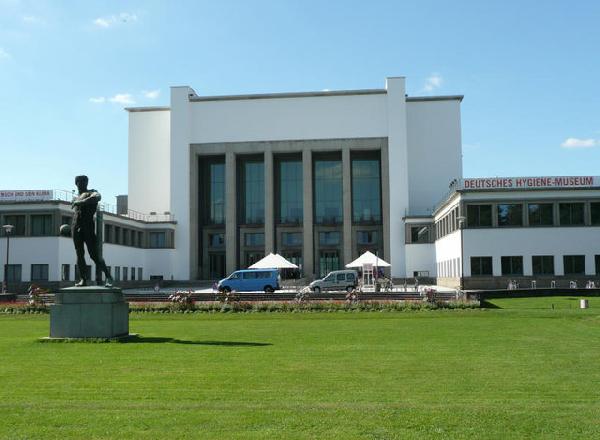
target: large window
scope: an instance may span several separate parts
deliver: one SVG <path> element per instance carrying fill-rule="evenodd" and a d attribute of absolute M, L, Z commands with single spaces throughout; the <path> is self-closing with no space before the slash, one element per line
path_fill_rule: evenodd
<path fill-rule="evenodd" d="M 303 242 L 303 237 L 301 232 L 285 232 L 281 234 L 282 238 L 282 244 L 285 246 L 302 246 Z"/>
<path fill-rule="evenodd" d="M 6 276 L 7 282 L 21 282 L 22 278 L 22 265 L 20 264 L 10 264 L 6 265 Z"/>
<path fill-rule="evenodd" d="M 296 160 L 292 161 L 281 161 L 279 165 L 279 222 L 286 224 L 297 224 L 302 222 L 303 216 L 303 185 L 302 174 L 303 170 L 301 161 Z"/>
<path fill-rule="evenodd" d="M 352 161 L 352 201 L 353 223 L 377 223 L 381 221 L 380 178 L 380 164 L 378 159 L 356 159 Z"/>
<path fill-rule="evenodd" d="M 31 267 L 31 281 L 48 281 L 48 268 L 49 270 L 48 264 L 32 264 Z"/>
<path fill-rule="evenodd" d="M 245 246 L 250 247 L 255 247 L 264 246 L 265 240 L 265 238 L 264 233 L 245 233 L 244 238 L 244 240 Z"/>
<path fill-rule="evenodd" d="M 564 271 L 564 275 L 585 275 L 585 255 L 563 255 Z"/>
<path fill-rule="evenodd" d="M 584 203 L 560 203 L 559 205 L 560 225 L 584 225 Z"/>
<path fill-rule="evenodd" d="M 339 244 L 341 240 L 341 236 L 340 232 L 336 231 L 333 231 L 329 232 L 320 232 L 319 235 L 319 244 L 322 246 L 334 246 L 339 245 Z"/>
<path fill-rule="evenodd" d="M 149 247 L 152 248 L 166 248 L 166 232 L 160 231 L 162 232 L 149 232 Z"/>
<path fill-rule="evenodd" d="M 368 245 L 377 244 L 379 241 L 379 235 L 378 231 L 357 231 L 357 244 L 360 245 Z"/>
<path fill-rule="evenodd" d="M 471 257 L 470 261 L 471 263 L 471 276 L 490 276 L 493 274 L 492 261 L 492 256 L 482 256 L 484 257 L 478 256 L 480 257 Z"/>
<path fill-rule="evenodd" d="M 590 204 L 591 220 L 591 224 L 594 225 L 600 225 L 600 202 L 593 202 Z"/>
<path fill-rule="evenodd" d="M 523 275 L 523 260 L 522 256 L 501 256 L 501 265 L 502 275 L 509 276 L 516 275 L 520 276 Z"/>
<path fill-rule="evenodd" d="M 223 233 L 213 233 L 215 234 L 210 234 L 208 235 L 209 241 L 209 247 L 214 247 L 219 248 L 224 246 L 225 240 L 225 234 Z"/>
<path fill-rule="evenodd" d="M 410 226 L 410 243 L 432 243 L 431 230 L 431 225 L 418 225 L 416 226 Z"/>
<path fill-rule="evenodd" d="M 522 226 L 522 204 L 497 204 L 498 226 L 501 227 L 507 227 Z"/>
<path fill-rule="evenodd" d="M 315 224 L 334 224 L 341 223 L 343 218 L 342 207 L 342 163 L 338 160 L 316 160 L 314 166 L 314 186 Z"/>
<path fill-rule="evenodd" d="M 492 227 L 492 205 L 467 205 L 467 221 L 468 227 Z"/>
<path fill-rule="evenodd" d="M 4 224 L 12 225 L 14 227 L 11 233 L 12 236 L 21 236 L 25 235 L 25 215 L 5 215 L 4 218 Z"/>
<path fill-rule="evenodd" d="M 31 215 L 31 235 L 36 236 L 47 236 L 52 235 L 52 215 Z"/>
<path fill-rule="evenodd" d="M 548 255 L 546 256 L 532 256 L 532 271 L 533 275 L 555 275 L 554 264 L 554 256 Z"/>
<path fill-rule="evenodd" d="M 331 271 L 340 269 L 340 261 L 338 251 L 321 251 L 319 255 L 319 275 L 323 276 L 327 275 Z"/>
<path fill-rule="evenodd" d="M 245 224 L 260 224 L 264 223 L 264 162 L 244 162 L 244 186 L 243 190 L 244 198 L 243 212 L 244 214 L 243 219 Z"/>
<path fill-rule="evenodd" d="M 528 221 L 530 226 L 552 226 L 554 222 L 554 211 L 552 203 L 539 203 L 535 204 L 528 204 Z"/>
<path fill-rule="evenodd" d="M 209 196 L 209 224 L 224 224 L 225 220 L 225 165 L 222 163 L 213 163 L 208 166 L 209 172 L 210 185 Z"/>

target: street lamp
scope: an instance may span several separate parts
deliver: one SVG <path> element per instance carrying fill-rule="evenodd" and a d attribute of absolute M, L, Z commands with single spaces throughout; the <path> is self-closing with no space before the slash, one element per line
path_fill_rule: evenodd
<path fill-rule="evenodd" d="M 464 234 L 464 225 L 466 220 L 466 216 L 458 216 L 457 218 L 459 225 L 461 242 L 460 257 L 460 264 L 461 262 L 460 271 L 460 287 L 461 293 L 464 289 L 464 261 L 463 257 L 464 249 L 464 242 L 463 238 Z"/>
<path fill-rule="evenodd" d="M 13 225 L 7 224 L 2 226 L 7 239 L 6 258 L 6 263 L 4 267 L 4 276 L 3 280 L 2 293 L 7 293 L 7 280 L 9 260 L 9 252 L 10 240 L 10 236 L 14 227 Z"/>

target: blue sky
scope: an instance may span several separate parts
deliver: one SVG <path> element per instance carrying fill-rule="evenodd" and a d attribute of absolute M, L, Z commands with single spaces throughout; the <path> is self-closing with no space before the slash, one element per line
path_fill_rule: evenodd
<path fill-rule="evenodd" d="M 127 115 L 122 108 L 131 105 L 168 105 L 170 85 L 190 85 L 201 95 L 302 91 L 329 89 L 383 88 L 386 76 L 406 76 L 408 95 L 463 94 L 462 121 L 464 176 L 557 175 L 600 175 L 600 2 L 594 1 L 485 1 L 256 1 L 48 1 L 0 0 L 0 189 L 73 189 L 72 177 L 83 172 L 90 176 L 92 186 L 101 190 L 107 202 L 114 203 L 114 195 L 127 192 Z"/>

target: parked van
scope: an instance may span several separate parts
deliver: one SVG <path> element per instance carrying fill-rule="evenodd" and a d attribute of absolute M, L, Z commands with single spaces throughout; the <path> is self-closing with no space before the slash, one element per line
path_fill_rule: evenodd
<path fill-rule="evenodd" d="M 220 280 L 217 286 L 217 290 L 226 292 L 235 291 L 241 292 L 246 291 L 263 291 L 267 293 L 271 293 L 280 289 L 280 278 L 277 269 L 249 269 L 247 270 L 239 270 L 234 272 L 226 278 Z"/>
<path fill-rule="evenodd" d="M 330 272 L 327 276 L 322 279 L 313 281 L 309 286 L 312 291 L 319 294 L 322 290 L 343 290 L 350 291 L 357 287 L 358 281 L 358 273 L 354 270 L 339 270 Z"/>

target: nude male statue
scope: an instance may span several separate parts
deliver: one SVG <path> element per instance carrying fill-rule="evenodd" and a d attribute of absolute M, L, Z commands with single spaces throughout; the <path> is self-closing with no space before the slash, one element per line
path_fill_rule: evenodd
<path fill-rule="evenodd" d="M 95 190 L 87 188 L 88 182 L 88 177 L 84 175 L 75 177 L 75 183 L 79 192 L 78 196 L 72 201 L 72 206 L 74 213 L 72 224 L 72 235 L 77 257 L 77 263 L 79 270 L 80 281 L 75 284 L 79 287 L 88 285 L 84 245 L 86 246 L 90 257 L 101 271 L 104 272 L 106 278 L 105 287 L 112 287 L 113 280 L 109 272 L 104 260 L 98 253 L 98 241 L 95 231 L 94 218 L 97 208 L 98 203 L 101 199 L 101 195 Z M 96 279 L 98 285 L 102 280 Z"/>

